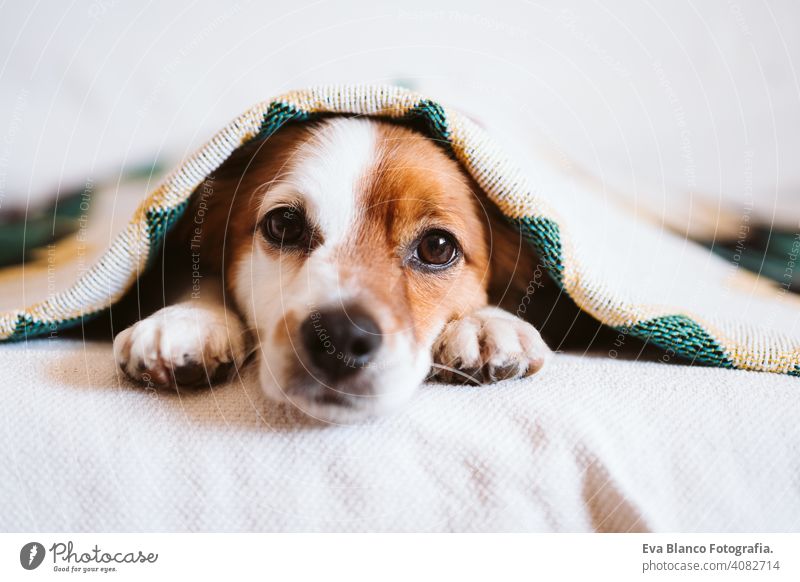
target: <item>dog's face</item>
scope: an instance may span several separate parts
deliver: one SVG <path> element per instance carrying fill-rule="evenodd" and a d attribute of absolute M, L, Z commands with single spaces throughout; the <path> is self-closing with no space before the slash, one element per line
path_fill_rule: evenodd
<path fill-rule="evenodd" d="M 383 412 L 405 402 L 426 377 L 431 365 L 431 346 L 446 322 L 485 303 L 488 271 L 487 217 L 473 186 L 457 163 L 435 143 L 410 129 L 372 120 L 338 119 L 287 128 L 251 151 L 238 170 L 226 254 L 226 283 L 260 346 L 259 375 L 265 393 L 273 399 L 292 402 L 308 414 L 331 422 Z"/>

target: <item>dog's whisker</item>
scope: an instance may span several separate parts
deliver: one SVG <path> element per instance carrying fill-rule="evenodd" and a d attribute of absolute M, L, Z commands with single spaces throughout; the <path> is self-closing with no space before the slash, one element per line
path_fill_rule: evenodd
<path fill-rule="evenodd" d="M 258 328 L 249 328 L 244 330 L 242 335 L 246 338 L 246 348 L 243 359 L 242 361 L 246 361 L 259 351 L 260 347 L 260 343 L 257 339 L 260 337 Z"/>
<path fill-rule="evenodd" d="M 430 367 L 440 370 L 445 370 L 470 380 L 475 383 L 480 383 L 479 379 L 462 371 L 452 367 L 436 363 L 432 363 Z"/>

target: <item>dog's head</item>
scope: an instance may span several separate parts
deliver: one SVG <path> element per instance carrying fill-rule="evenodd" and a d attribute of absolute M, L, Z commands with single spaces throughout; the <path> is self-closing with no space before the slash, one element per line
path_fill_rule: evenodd
<path fill-rule="evenodd" d="M 447 321 L 486 303 L 489 255 L 487 214 L 473 184 L 461 168 L 438 144 L 410 129 L 385 122 L 345 118 L 287 127 L 268 140 L 248 146 L 225 165 L 220 174 L 224 187 L 233 191 L 226 225 L 225 258 L 226 285 L 260 345 L 259 374 L 264 391 L 270 398 L 291 402 L 312 416 L 331 421 L 384 412 L 407 400 L 425 378 L 431 366 L 431 345 Z"/>

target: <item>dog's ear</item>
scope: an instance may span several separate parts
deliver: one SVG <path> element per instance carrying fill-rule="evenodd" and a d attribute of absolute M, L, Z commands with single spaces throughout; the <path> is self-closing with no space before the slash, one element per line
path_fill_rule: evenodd
<path fill-rule="evenodd" d="M 541 277 L 547 278 L 546 274 L 541 268 L 536 254 L 531 246 L 524 238 L 520 229 L 508 220 L 494 203 L 489 200 L 485 195 L 481 195 L 481 204 L 487 220 L 487 243 L 489 250 L 489 282 L 487 290 L 491 303 L 513 313 L 517 312 L 531 282 L 537 274 Z"/>
<path fill-rule="evenodd" d="M 277 178 L 291 156 L 300 135 L 310 131 L 311 124 L 301 125 L 290 124 L 265 140 L 254 140 L 240 147 L 209 176 L 202 183 L 192 195 L 188 208 L 172 233 L 170 242 L 199 258 L 205 272 L 218 275 L 229 265 L 238 245 L 249 245 L 257 225 L 255 221 L 263 194 L 270 183 Z"/>
<path fill-rule="evenodd" d="M 585 312 L 557 285 L 532 247 L 526 240 L 520 228 L 505 218 L 498 207 L 482 196 L 481 200 L 489 221 L 490 275 L 488 290 L 490 302 L 534 324 L 552 349 L 586 349 L 612 345 L 616 338 L 617 332 L 600 324 L 597 320 Z"/>

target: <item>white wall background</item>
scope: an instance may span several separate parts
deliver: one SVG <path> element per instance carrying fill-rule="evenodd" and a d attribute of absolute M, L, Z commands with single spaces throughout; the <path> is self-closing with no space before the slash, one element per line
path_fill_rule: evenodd
<path fill-rule="evenodd" d="M 425 92 L 463 108 L 498 130 L 533 140 L 546 135 L 568 155 L 604 180 L 641 195 L 666 197 L 681 191 L 740 206 L 753 198 L 762 217 L 785 219 L 792 208 L 800 208 L 800 4 L 793 0 L 674 0 L 445 2 L 413 1 L 176 2 L 99 0 L 84 2 L 15 0 L 0 6 L 0 208 L 18 207 L 94 179 L 112 176 L 126 165 L 162 158 L 176 159 L 206 139 L 220 125 L 252 103 L 288 89 L 319 83 L 406 81 Z"/>

